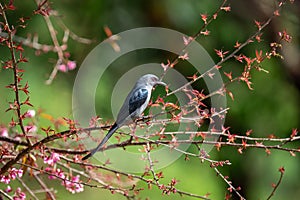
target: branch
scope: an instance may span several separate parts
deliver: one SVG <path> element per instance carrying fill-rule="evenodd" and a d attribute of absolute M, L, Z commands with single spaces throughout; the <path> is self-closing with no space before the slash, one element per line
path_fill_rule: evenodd
<path fill-rule="evenodd" d="M 19 43 L 23 43 L 21 44 L 30 48 L 32 48 L 36 50 L 41 50 L 39 51 L 47 52 L 51 51 L 53 52 L 57 52 L 56 47 L 52 45 L 44 44 L 38 42 L 38 36 L 36 35 L 33 36 L 33 38 L 27 37 L 29 38 L 25 38 L 15 35 L 13 35 L 12 39 L 14 40 L 12 41 Z M 0 31 L 0 36 L 4 38 L 8 38 L 8 34 L 5 32 L 1 32 L 1 29 Z M 62 44 L 61 49 L 65 50 L 66 47 L 63 45 Z"/>
<path fill-rule="evenodd" d="M 38 200 L 39 200 L 35 194 L 33 192 L 21 178 L 17 177 L 18 180 L 26 190 L 27 192 L 28 190 L 28 192 L 32 197 L 33 199 Z"/>
<path fill-rule="evenodd" d="M 215 18 L 214 16 L 217 16 L 222 9 L 225 5 L 227 2 L 227 0 L 223 0 L 223 1 L 221 4 L 209 19 L 210 20 L 207 20 L 197 32 L 194 36 L 191 36 L 191 37 L 187 39 L 187 43 L 186 43 L 184 48 L 181 50 L 181 54 L 176 57 L 170 62 L 167 64 L 167 68 L 164 71 L 160 79 L 161 81 L 163 78 L 166 74 L 169 69 L 174 67 L 179 61 L 181 58 L 181 56 L 185 54 L 185 51 L 188 46 L 202 34 L 203 34 L 204 30 L 210 25 Z M 174 91 L 172 94 L 175 93 Z M 169 96 L 168 94 L 167 96 Z"/>
<path fill-rule="evenodd" d="M 240 51 L 246 46 L 253 41 L 254 38 L 260 34 L 265 27 L 267 27 L 276 15 L 273 14 L 264 24 L 262 24 L 260 29 L 251 36 L 237 48 L 231 53 L 227 56 L 225 57 L 211 68 L 196 78 L 180 87 L 173 91 L 167 94 L 167 96 L 169 96 L 186 88 L 190 85 L 198 80 L 202 79 L 203 77 L 207 75 L 214 70 L 219 68 L 223 63 L 232 58 Z"/>
<path fill-rule="evenodd" d="M 0 190 L 0 194 L 1 194 L 5 197 L 10 200 L 14 200 L 14 199 L 1 189 Z"/>
<path fill-rule="evenodd" d="M 159 180 L 156 176 L 156 174 L 153 167 L 154 167 L 153 160 L 152 162 L 150 151 L 151 151 L 151 147 L 148 141 L 147 143 L 144 149 L 145 149 L 147 155 L 147 159 L 149 163 L 149 168 L 152 174 L 153 178 L 157 185 L 159 185 Z"/>
<path fill-rule="evenodd" d="M 12 165 L 16 164 L 18 160 L 19 160 L 23 157 L 29 153 L 33 150 L 38 148 L 43 145 L 52 141 L 63 138 L 64 137 L 68 137 L 77 133 L 81 131 L 88 131 L 102 129 L 106 129 L 110 127 L 111 126 L 103 126 L 101 127 L 92 127 L 84 129 L 72 129 L 60 132 L 53 135 L 48 136 L 32 145 L 31 146 L 27 145 L 28 147 L 22 150 L 16 157 L 5 164 L 0 170 L 0 175 L 4 174 Z M 7 140 L 10 141 L 12 140 Z"/>
<path fill-rule="evenodd" d="M 18 162 L 19 165 L 24 166 L 36 171 L 35 174 L 37 175 L 42 174 L 46 174 L 52 176 L 53 176 L 58 179 L 64 181 L 68 181 L 72 183 L 75 183 L 84 185 L 90 187 L 102 189 L 107 189 L 121 194 L 125 196 L 126 196 L 126 190 L 125 190 L 111 186 L 108 184 L 107 184 L 100 180 L 91 178 L 90 176 L 83 172 L 71 167 L 68 165 L 64 166 L 68 169 L 70 169 L 75 172 L 86 177 L 88 180 L 92 179 L 101 184 L 103 186 L 101 186 L 94 184 L 89 183 L 89 181 L 87 182 L 77 182 L 72 180 L 66 179 L 63 178 L 53 173 L 51 173 L 45 170 L 23 163 Z"/>
<path fill-rule="evenodd" d="M 3 166 L 2 167 L 0 171 L 0 175 L 4 174 L 9 168 L 15 164 L 22 158 L 33 150 L 38 148 L 44 144 L 48 143 L 49 142 L 63 137 L 67 137 L 76 133 L 77 133 L 77 130 L 67 130 L 69 131 L 64 131 L 47 137 L 24 149 L 13 159 L 9 161 Z"/>
<path fill-rule="evenodd" d="M 17 139 L 12 138 L 3 136 L 0 136 L 0 141 L 2 141 L 17 145 L 28 146 L 28 143 L 23 141 L 21 141 Z"/>
<path fill-rule="evenodd" d="M 215 166 L 214 169 L 217 173 L 226 183 L 229 187 L 230 192 L 232 190 L 239 196 L 241 200 L 246 200 L 238 191 L 232 184 L 231 181 L 228 181 L 226 176 L 225 178 L 224 175 L 221 173 L 220 172 Z"/>
<path fill-rule="evenodd" d="M 47 194 L 47 198 L 50 200 L 56 200 L 56 198 L 53 193 L 52 193 L 50 189 L 48 189 L 47 185 L 40 179 L 37 173 L 33 173 L 34 178 L 36 179 L 43 189 Z"/>
<path fill-rule="evenodd" d="M 75 160 L 71 159 L 70 159 L 66 157 L 61 157 L 61 158 L 69 163 L 79 164 L 83 166 L 88 167 L 96 168 L 111 172 L 116 174 L 120 174 L 126 176 L 126 177 L 135 178 L 144 182 L 148 184 L 152 184 L 158 187 L 159 188 L 163 185 L 159 184 L 158 184 L 152 180 L 144 178 L 144 177 L 128 173 L 124 172 L 109 168 L 103 165 L 89 164 L 89 163 L 73 161 Z M 183 191 L 176 188 L 176 193 L 183 195 L 189 196 L 201 199 L 210 200 L 207 197 Z M 171 189 L 171 187 L 170 186 L 166 186 L 165 185 L 166 189 Z M 90 178 L 92 177 L 87 176 Z"/>
<path fill-rule="evenodd" d="M 56 32 L 48 15 L 44 15 L 43 17 L 49 30 L 51 38 L 56 50 L 57 50 L 58 59 L 53 69 L 53 70 L 48 79 L 46 82 L 46 84 L 51 84 L 54 79 L 55 78 L 58 71 L 58 66 L 62 63 L 64 59 L 63 50 L 59 44 L 56 34 Z M 36 0 L 36 1 L 38 5 L 38 0 Z"/>
<path fill-rule="evenodd" d="M 277 184 L 273 186 L 273 189 L 271 193 L 267 199 L 268 200 L 272 199 L 271 198 L 275 193 L 275 192 L 281 183 L 285 170 L 284 167 L 280 167 L 282 168 L 279 168 L 280 176 L 278 181 Z"/>
<path fill-rule="evenodd" d="M 14 80 L 13 87 L 10 87 L 14 90 L 15 96 L 15 100 L 14 104 L 15 108 L 14 109 L 16 110 L 18 119 L 18 125 L 19 125 L 23 135 L 24 135 L 28 144 L 31 145 L 31 143 L 27 135 L 24 127 L 23 122 L 21 111 L 20 95 L 19 96 L 20 85 L 19 83 L 21 79 L 18 78 L 20 78 L 19 73 L 19 69 L 17 65 L 17 62 L 15 52 L 15 45 L 13 41 L 14 30 L 11 28 L 6 16 L 5 8 L 3 7 L 1 3 L 0 4 L 0 9 L 1 15 L 4 20 L 5 24 L 5 28 L 8 33 L 8 41 L 7 46 L 9 49 L 11 56 L 11 65 L 12 67 Z"/>

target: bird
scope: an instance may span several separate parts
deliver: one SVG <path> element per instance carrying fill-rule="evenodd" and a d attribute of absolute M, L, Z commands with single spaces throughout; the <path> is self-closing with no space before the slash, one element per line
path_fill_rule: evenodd
<path fill-rule="evenodd" d="M 166 86 L 166 83 L 162 82 L 156 75 L 151 74 L 147 74 L 140 77 L 137 81 L 132 89 L 127 96 L 121 108 L 120 109 L 115 122 L 111 127 L 106 135 L 102 140 L 97 147 L 90 151 L 87 155 L 82 158 L 83 161 L 91 157 L 98 151 L 99 151 L 102 147 L 109 139 L 121 126 L 130 124 L 140 117 L 148 105 L 151 97 L 152 89 L 157 85 L 161 85 Z"/>

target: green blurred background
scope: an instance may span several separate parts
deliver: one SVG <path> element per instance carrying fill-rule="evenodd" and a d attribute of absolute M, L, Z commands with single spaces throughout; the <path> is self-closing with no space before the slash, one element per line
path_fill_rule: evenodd
<path fill-rule="evenodd" d="M 299 29 L 300 3 L 296 2 L 292 6 L 288 5 L 284 8 L 280 18 L 274 20 L 264 32 L 262 43 L 251 44 L 241 51 L 245 54 L 251 56 L 255 56 L 255 49 L 267 50 L 270 42 L 278 39 L 277 32 L 286 29 L 293 37 L 292 43 L 285 43 L 282 50 L 285 60 L 273 59 L 263 63 L 262 67 L 269 71 L 269 75 L 263 72 L 254 72 L 252 81 L 254 90 L 250 91 L 244 83 L 236 83 L 230 86 L 235 98 L 234 102 L 228 98 L 228 106 L 230 110 L 226 118 L 226 126 L 231 127 L 231 133 L 244 134 L 249 128 L 253 130 L 253 136 L 260 137 L 266 137 L 271 134 L 283 137 L 288 137 L 294 127 L 299 129 L 300 121 L 300 55 Z M 202 25 L 200 14 L 212 14 L 222 1 L 212 0 L 189 0 L 185 1 L 173 0 L 156 1 L 152 0 L 144 1 L 136 0 L 128 1 L 116 0 L 104 1 L 88 0 L 84 1 L 74 0 L 53 0 L 51 6 L 58 14 L 70 30 L 81 36 L 97 41 L 89 46 L 69 40 L 68 49 L 71 55 L 70 59 L 77 62 L 78 67 L 88 53 L 100 42 L 107 38 L 102 28 L 106 25 L 115 33 L 138 27 L 156 26 L 173 29 L 189 35 L 194 35 Z M 284 166 L 286 170 L 283 180 L 273 199 L 299 199 L 300 193 L 300 163 L 299 156 L 293 157 L 287 152 L 281 152 L 272 150 L 269 156 L 261 149 L 248 149 L 241 155 L 233 147 L 223 147 L 220 152 L 213 150 L 210 154 L 213 159 L 229 159 L 233 165 L 222 168 L 221 172 L 231 178 L 235 186 L 242 186 L 241 194 L 248 199 L 266 199 L 272 190 L 271 184 L 277 182 L 279 175 L 278 168 Z M 35 50 L 25 47 L 25 55 L 30 62 L 21 65 L 27 70 L 22 78 L 30 84 L 30 97 L 35 109 L 41 109 L 54 117 L 72 117 L 71 99 L 73 82 L 78 68 L 67 73 L 59 73 L 51 85 L 46 85 L 45 82 L 52 70 L 56 57 L 55 53 L 49 53 L 36 56 Z M 254 20 L 263 21 L 272 13 L 273 1 L 250 0 L 248 1 L 229 1 L 233 12 L 220 14 L 219 18 L 208 27 L 212 34 L 207 37 L 200 37 L 197 41 L 204 46 L 217 63 L 219 58 L 215 55 L 214 49 L 231 50 L 236 41 L 244 42 L 256 29 Z M 167 181 L 176 176 L 179 189 L 203 195 L 209 192 L 212 199 L 223 199 L 226 192 L 227 185 L 221 180 L 207 164 L 201 164 L 195 159 L 186 161 L 182 158 L 163 170 Z M 42 17 L 30 15 L 37 5 L 32 1 L 16 1 L 17 10 L 8 14 L 8 18 L 13 24 L 21 16 L 31 16 L 25 29 L 19 29 L 17 35 L 25 37 L 29 34 L 38 33 L 40 43 L 51 44 L 49 32 Z M 61 199 L 126 199 L 117 194 L 113 195 L 106 191 L 85 187 L 85 192 L 74 195 L 67 192 L 61 187 L 56 187 L 60 191 L 56 194 Z M 1 69 L 0 88 L 1 101 L 0 108 L 0 124 L 7 124 L 11 117 L 11 112 L 4 113 L 13 94 L 3 87 L 12 81 L 12 75 L 10 71 Z M 167 55 L 148 52 L 141 52 L 129 58 L 123 62 L 133 66 L 149 62 L 163 62 L 168 59 Z M 140 193 L 142 198 L 161 199 L 183 199 L 179 195 L 162 196 L 161 191 L 154 189 L 150 190 L 146 189 Z M 121 75 L 120 70 L 115 66 L 105 74 L 106 86 L 116 82 Z M 238 75 L 243 69 L 243 65 L 229 61 L 223 66 L 223 70 Z M 113 119 L 110 107 L 103 103 L 98 105 L 97 110 L 101 116 L 109 120 Z M 107 86 L 97 93 L 97 99 L 102 102 L 109 102 L 111 87 Z M 1 62 L 7 58 L 9 52 L 4 47 L 0 47 Z M 46 120 L 40 122 L 40 126 L 46 127 L 52 123 Z M 179 65 L 178 69 L 185 73 L 184 68 Z M 60 30 L 57 35 L 61 38 L 63 34 Z M 58 25 L 54 23 L 55 27 L 59 30 Z"/>

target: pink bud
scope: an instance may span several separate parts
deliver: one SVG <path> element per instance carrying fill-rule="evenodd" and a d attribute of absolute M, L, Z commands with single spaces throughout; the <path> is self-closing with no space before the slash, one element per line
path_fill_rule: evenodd
<path fill-rule="evenodd" d="M 12 188 L 8 185 L 6 189 L 4 190 L 7 194 L 8 193 L 12 191 Z"/>
<path fill-rule="evenodd" d="M 62 72 L 67 72 L 67 70 L 68 70 L 66 65 L 65 64 L 61 64 L 59 65 L 58 65 L 57 69 Z"/>
<path fill-rule="evenodd" d="M 64 56 L 65 58 L 69 58 L 71 56 L 70 53 L 71 52 L 64 52 Z"/>
<path fill-rule="evenodd" d="M 68 60 L 67 65 L 68 70 L 74 70 L 76 67 L 76 62 L 74 61 L 69 61 Z"/>
<path fill-rule="evenodd" d="M 27 125 L 29 126 L 24 126 L 26 132 L 29 133 L 35 133 L 37 130 L 37 126 L 33 125 Z"/>
<path fill-rule="evenodd" d="M 6 127 L 0 127 L 0 136 L 8 137 L 8 131 Z"/>
<path fill-rule="evenodd" d="M 35 116 L 36 113 L 35 110 L 28 110 L 25 114 L 24 116 L 27 118 L 31 118 Z"/>

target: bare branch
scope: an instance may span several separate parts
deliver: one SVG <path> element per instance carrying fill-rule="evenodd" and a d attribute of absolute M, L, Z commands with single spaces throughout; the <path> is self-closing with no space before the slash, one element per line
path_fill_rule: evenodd
<path fill-rule="evenodd" d="M 233 190 L 239 197 L 241 200 L 246 200 L 238 191 L 232 184 L 231 181 L 227 180 L 226 176 L 225 178 L 224 176 L 215 166 L 214 169 L 217 173 L 219 177 L 220 176 L 226 183 L 229 187 L 229 189 Z"/>
<path fill-rule="evenodd" d="M 11 62 L 13 73 L 14 81 L 12 89 L 14 90 L 15 98 L 14 102 L 16 111 L 18 119 L 18 125 L 19 125 L 23 135 L 24 135 L 28 144 L 31 145 L 31 143 L 27 135 L 24 127 L 23 122 L 21 111 L 21 105 L 19 90 L 20 90 L 20 86 L 19 82 L 20 80 L 19 70 L 15 53 L 15 45 L 13 41 L 14 30 L 11 27 L 6 16 L 6 13 L 4 8 L 0 2 L 0 10 L 2 18 L 4 19 L 5 27 L 8 33 L 8 43 L 7 48 L 8 46 L 11 56 Z"/>
<path fill-rule="evenodd" d="M 12 200 L 14 199 L 5 192 L 1 189 L 0 188 L 0 193 L 5 197 L 10 200 Z"/>
<path fill-rule="evenodd" d="M 281 181 L 282 181 L 285 170 L 282 166 L 280 169 L 279 167 L 280 176 L 278 182 L 277 181 L 276 185 L 273 186 L 273 189 L 271 193 L 267 199 L 268 200 L 269 200 L 273 197 L 271 196 L 274 196 L 275 192 L 281 183 Z"/>
<path fill-rule="evenodd" d="M 28 192 L 33 198 L 33 199 L 38 200 L 39 200 L 37 197 L 29 187 L 21 178 L 17 177 L 18 180 L 22 185 Z"/>
<path fill-rule="evenodd" d="M 56 200 L 56 198 L 52 192 L 47 186 L 42 179 L 40 179 L 37 173 L 33 173 L 34 178 L 35 178 L 43 189 L 43 192 L 47 193 L 47 197 L 52 200 Z"/>

